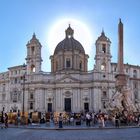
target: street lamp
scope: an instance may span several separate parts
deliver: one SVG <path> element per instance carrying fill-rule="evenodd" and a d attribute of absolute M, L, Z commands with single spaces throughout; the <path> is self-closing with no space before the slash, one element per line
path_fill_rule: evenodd
<path fill-rule="evenodd" d="M 21 123 L 24 124 L 26 123 L 25 114 L 24 104 L 25 94 L 25 84 L 26 76 L 26 72 L 24 72 L 23 76 L 21 78 L 23 82 L 22 85 L 23 83 L 23 96 L 22 97 L 23 101 L 22 99 L 23 103 L 22 106 L 22 110 Z M 23 68 L 27 67 L 25 66 L 27 65 L 23 64 Z"/>

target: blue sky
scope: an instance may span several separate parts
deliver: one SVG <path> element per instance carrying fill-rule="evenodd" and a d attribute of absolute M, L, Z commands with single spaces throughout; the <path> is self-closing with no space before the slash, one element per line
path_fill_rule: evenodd
<path fill-rule="evenodd" d="M 112 62 L 117 62 L 118 35 L 117 36 L 118 29 L 117 29 L 119 18 L 121 18 L 124 25 L 124 62 L 129 64 L 140 65 L 139 57 L 140 47 L 140 9 L 140 0 L 0 0 L 0 72 L 6 71 L 8 67 L 10 67 L 23 64 L 25 62 L 26 54 L 26 44 L 31 38 L 34 31 L 37 37 L 40 41 L 43 47 L 42 48 L 42 52 L 43 63 L 42 67 L 44 71 L 50 71 L 50 62 L 49 58 L 50 54 L 47 47 L 47 33 L 46 33 L 57 20 L 65 18 L 70 18 L 78 20 L 84 22 L 89 28 L 92 34 L 97 38 L 100 34 L 103 27 L 107 37 L 109 37 L 112 43 L 111 46 Z M 94 62 L 95 48 L 94 42 L 92 46 L 92 52 L 89 56 L 89 70 L 93 69 Z"/>

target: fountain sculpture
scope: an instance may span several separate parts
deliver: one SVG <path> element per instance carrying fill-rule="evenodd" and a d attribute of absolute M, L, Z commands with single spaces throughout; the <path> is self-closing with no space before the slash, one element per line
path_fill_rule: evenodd
<path fill-rule="evenodd" d="M 108 109 L 107 110 L 116 113 L 121 113 L 125 111 L 125 112 L 133 114 L 134 112 L 138 112 L 139 111 L 138 108 L 140 107 L 136 107 L 133 102 L 132 99 L 132 93 L 133 93 L 131 89 L 127 83 L 128 83 L 128 78 L 126 74 L 124 72 L 123 55 L 123 24 L 120 18 L 120 21 L 118 25 L 118 55 L 117 72 L 118 72 L 116 76 L 116 89 L 108 105 L 107 106 Z"/>

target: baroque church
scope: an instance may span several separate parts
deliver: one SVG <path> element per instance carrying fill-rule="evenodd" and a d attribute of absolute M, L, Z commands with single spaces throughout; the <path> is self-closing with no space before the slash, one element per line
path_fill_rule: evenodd
<path fill-rule="evenodd" d="M 42 112 L 52 112 L 56 111 L 61 112 L 65 111 L 68 112 L 92 111 L 96 112 L 100 110 L 104 111 L 106 109 L 106 105 L 111 99 L 115 91 L 115 77 L 117 73 L 117 63 L 113 63 L 111 60 L 111 41 L 105 34 L 103 30 L 100 35 L 97 39 L 95 43 L 96 54 L 95 55 L 95 64 L 92 70 L 88 72 L 88 62 L 89 56 L 85 52 L 84 46 L 78 41 L 74 37 L 74 30 L 69 26 L 65 31 L 65 36 L 64 40 L 59 43 L 56 47 L 53 54 L 50 56 L 51 66 L 51 72 L 45 72 L 41 70 L 42 61 L 41 52 L 42 46 L 34 33 L 31 39 L 26 46 L 27 49 L 26 64 L 11 67 L 10 66 L 6 72 L 0 73 L 0 111 L 10 112 L 11 111 L 15 112 L 19 110 L 29 112 L 37 111 Z M 131 97 L 134 104 L 140 102 L 140 67 L 138 66 L 127 64 L 124 64 L 125 73 L 128 77 L 128 83 L 133 92 L 132 97 Z"/>

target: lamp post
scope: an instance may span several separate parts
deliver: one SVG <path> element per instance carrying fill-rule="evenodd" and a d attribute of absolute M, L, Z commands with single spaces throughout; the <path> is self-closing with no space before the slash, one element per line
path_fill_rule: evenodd
<path fill-rule="evenodd" d="M 25 93 L 25 84 L 26 76 L 26 72 L 24 72 L 23 76 L 21 78 L 23 82 L 22 85 L 23 83 L 23 94 L 22 99 L 23 103 L 22 106 L 22 110 L 21 123 L 24 125 L 26 123 L 25 120 L 26 122 L 25 117 L 25 111 L 24 107 Z M 24 63 L 23 65 L 24 69 L 26 66 Z"/>

